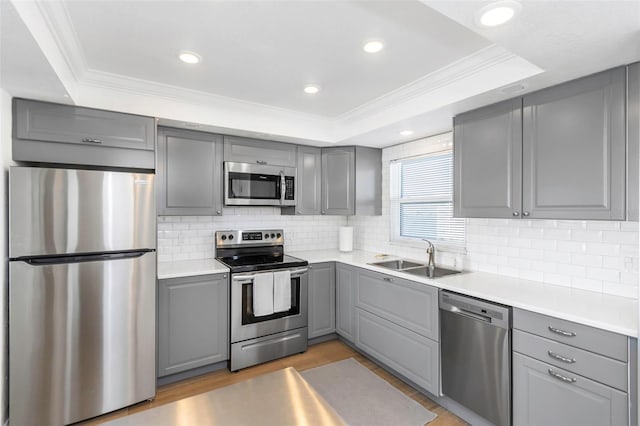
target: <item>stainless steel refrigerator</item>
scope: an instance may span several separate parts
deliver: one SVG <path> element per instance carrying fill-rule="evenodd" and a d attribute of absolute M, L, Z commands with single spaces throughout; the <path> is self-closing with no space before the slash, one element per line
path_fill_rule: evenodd
<path fill-rule="evenodd" d="M 9 178 L 10 203 L 9 208 L 9 416 L 11 426 L 69 424 L 154 397 L 155 391 L 156 221 L 153 175 L 149 174 L 31 167 L 11 167 Z"/>

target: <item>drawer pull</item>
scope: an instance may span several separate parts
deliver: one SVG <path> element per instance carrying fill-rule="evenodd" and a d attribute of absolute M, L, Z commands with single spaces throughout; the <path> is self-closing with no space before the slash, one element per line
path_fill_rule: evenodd
<path fill-rule="evenodd" d="M 572 377 L 568 377 L 560 374 L 551 369 L 548 369 L 548 373 L 553 377 L 559 380 L 569 383 L 574 383 L 578 380 L 577 379 Z"/>
<path fill-rule="evenodd" d="M 576 335 L 576 333 L 575 332 L 565 331 L 554 327 L 550 325 L 548 328 L 551 332 L 564 336 L 569 337 L 575 337 Z"/>
<path fill-rule="evenodd" d="M 265 161 L 261 160 L 257 160 L 256 163 L 260 165 L 265 165 L 268 163 Z"/>
<path fill-rule="evenodd" d="M 89 143 L 102 144 L 102 140 L 101 139 L 91 138 L 84 138 L 83 137 L 82 142 Z"/>
<path fill-rule="evenodd" d="M 387 282 L 393 282 L 393 278 L 385 277 L 382 279 Z"/>
<path fill-rule="evenodd" d="M 557 354 L 552 351 L 549 350 L 548 353 L 549 357 L 559 360 L 566 363 L 572 364 L 576 362 L 576 359 L 574 358 L 568 358 L 561 355 Z"/>

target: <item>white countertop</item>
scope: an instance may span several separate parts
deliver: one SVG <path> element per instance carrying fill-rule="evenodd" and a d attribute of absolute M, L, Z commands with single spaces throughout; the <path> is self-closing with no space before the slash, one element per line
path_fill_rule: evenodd
<path fill-rule="evenodd" d="M 228 273 L 229 269 L 224 265 L 214 259 L 204 259 L 202 260 L 189 260 L 169 262 L 158 262 L 158 272 L 157 270 L 158 279 L 162 279 L 202 275 L 224 273 Z"/>
<path fill-rule="evenodd" d="M 356 251 L 346 253 L 335 250 L 311 250 L 286 253 L 305 260 L 310 263 L 331 262 L 335 261 L 405 279 L 527 310 L 595 327 L 633 337 L 638 337 L 638 300 L 604 294 L 482 272 L 468 272 L 435 279 L 431 279 L 370 265 L 368 263 L 399 258 L 395 256 L 378 257 L 374 252 Z M 214 259 L 167 262 L 158 263 L 158 278 L 162 279 L 189 276 L 224 273 L 230 272 L 228 268 Z"/>
<path fill-rule="evenodd" d="M 375 253 L 356 251 L 346 253 L 336 250 L 295 251 L 287 254 L 307 260 L 311 263 L 335 261 L 410 280 L 523 309 L 595 327 L 633 337 L 638 337 L 638 300 L 570 288 L 538 282 L 482 272 L 468 272 L 435 279 L 431 279 L 370 265 L 368 263 L 399 258 L 397 256 L 377 257 Z"/>

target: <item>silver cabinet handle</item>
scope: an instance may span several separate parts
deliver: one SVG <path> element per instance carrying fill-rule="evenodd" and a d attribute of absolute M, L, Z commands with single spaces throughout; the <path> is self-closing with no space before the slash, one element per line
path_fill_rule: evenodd
<path fill-rule="evenodd" d="M 257 160 L 256 163 L 261 165 L 265 165 L 268 163 L 265 161 L 261 160 Z"/>
<path fill-rule="evenodd" d="M 519 212 L 515 211 L 511 214 L 514 214 L 512 215 L 516 217 L 519 216 Z"/>
<path fill-rule="evenodd" d="M 576 335 L 576 333 L 575 332 L 565 331 L 554 327 L 550 325 L 549 324 L 548 329 L 552 332 L 563 336 L 570 337 L 575 337 Z"/>
<path fill-rule="evenodd" d="M 302 214 L 302 211 L 300 210 L 298 210 L 298 214 Z"/>
<path fill-rule="evenodd" d="M 576 359 L 574 358 L 568 358 L 561 355 L 557 354 L 550 350 L 548 352 L 548 356 L 555 359 L 559 360 L 563 362 L 571 364 L 576 363 Z"/>
<path fill-rule="evenodd" d="M 89 143 L 102 144 L 102 140 L 101 139 L 91 138 L 84 138 L 83 137 L 82 142 Z"/>
<path fill-rule="evenodd" d="M 387 282 L 392 282 L 394 281 L 393 278 L 385 277 L 383 277 L 383 280 Z"/>
<path fill-rule="evenodd" d="M 530 213 L 526 211 L 521 214 L 525 217 L 527 217 L 531 214 Z"/>
<path fill-rule="evenodd" d="M 221 211 L 219 210 L 216 211 L 217 214 L 221 214 Z"/>
<path fill-rule="evenodd" d="M 560 374 L 551 369 L 548 369 L 548 373 L 553 377 L 559 380 L 569 383 L 574 383 L 578 380 L 577 379 L 572 377 L 568 377 Z"/>

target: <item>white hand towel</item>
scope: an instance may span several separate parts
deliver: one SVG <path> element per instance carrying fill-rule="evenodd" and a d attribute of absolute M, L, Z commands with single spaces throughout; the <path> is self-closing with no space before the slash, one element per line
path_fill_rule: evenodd
<path fill-rule="evenodd" d="M 274 312 L 283 312 L 291 309 L 291 275 L 289 270 L 285 270 L 283 271 L 278 271 L 273 273 L 274 279 L 274 289 L 273 298 Z"/>
<path fill-rule="evenodd" d="M 253 315 L 256 317 L 274 314 L 274 273 L 260 273 L 255 275 L 253 282 Z"/>

